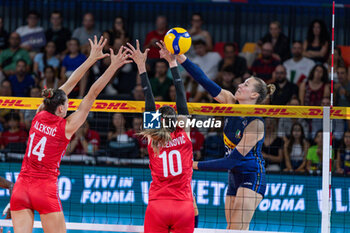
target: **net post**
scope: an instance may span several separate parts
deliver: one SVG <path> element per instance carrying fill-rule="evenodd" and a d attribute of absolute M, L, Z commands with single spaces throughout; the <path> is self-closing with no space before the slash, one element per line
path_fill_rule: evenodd
<path fill-rule="evenodd" d="M 323 109 L 323 148 L 322 171 L 322 206 L 321 233 L 330 233 L 330 200 L 331 202 L 330 195 L 331 195 L 330 182 L 331 177 L 330 170 L 330 132 L 331 128 L 330 113 L 330 107 L 326 106 Z"/>

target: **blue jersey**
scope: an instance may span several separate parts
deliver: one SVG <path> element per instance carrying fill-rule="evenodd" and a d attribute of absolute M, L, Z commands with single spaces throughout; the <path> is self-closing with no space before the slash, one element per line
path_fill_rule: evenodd
<path fill-rule="evenodd" d="M 256 119 L 260 120 L 264 122 L 263 118 L 259 117 L 225 117 L 224 129 L 223 136 L 225 147 L 225 157 L 228 157 L 236 146 L 241 140 L 245 129 L 249 124 L 251 122 Z M 263 138 L 256 143 L 256 144 L 249 152 L 246 156 L 242 156 L 239 158 L 233 158 L 238 161 L 238 165 L 232 170 L 242 171 L 241 172 L 247 171 L 251 172 L 253 171 L 257 171 L 261 172 L 264 171 L 265 162 L 262 155 L 261 151 L 264 140 L 264 136 Z"/>

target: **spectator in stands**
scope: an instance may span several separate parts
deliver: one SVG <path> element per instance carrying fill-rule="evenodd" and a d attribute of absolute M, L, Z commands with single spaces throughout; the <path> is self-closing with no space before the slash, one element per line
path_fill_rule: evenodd
<path fill-rule="evenodd" d="M 204 135 L 196 128 L 191 128 L 190 134 L 192 143 L 194 160 L 196 160 L 197 161 L 202 159 L 202 152 L 205 139 Z"/>
<path fill-rule="evenodd" d="M 140 157 L 143 158 L 147 156 L 148 154 L 148 149 L 147 151 L 148 143 L 148 139 L 143 136 L 138 134 L 139 133 L 140 133 L 142 128 L 143 120 L 142 116 L 134 116 L 132 122 L 132 129 L 129 130 L 125 133 L 130 137 L 135 139 L 138 141 L 138 145 L 140 150 Z"/>
<path fill-rule="evenodd" d="M 164 60 L 160 60 L 156 62 L 155 67 L 155 77 L 149 80 L 152 88 L 152 91 L 156 101 L 164 101 L 168 100 L 169 96 L 169 89 L 170 87 L 173 83 L 170 77 L 167 76 L 168 68 L 168 63 Z"/>
<path fill-rule="evenodd" d="M 0 88 L 0 96 L 5 96 L 9 97 L 12 96 L 12 91 L 11 82 L 9 80 L 5 79 L 6 80 L 2 80 Z M 4 125 L 6 123 L 5 116 L 11 112 L 11 109 L 0 109 L 0 123 Z"/>
<path fill-rule="evenodd" d="M 320 130 L 315 134 L 314 141 L 315 145 L 311 146 L 308 150 L 307 155 L 307 163 L 306 168 L 310 173 L 315 172 L 320 172 L 322 167 L 323 145 L 323 139 L 322 130 Z"/>
<path fill-rule="evenodd" d="M 120 113 L 115 113 L 113 116 L 113 127 L 112 131 L 108 132 L 108 138 L 107 136 L 108 141 L 109 155 L 115 157 L 120 157 L 135 158 L 139 157 L 139 150 L 137 140 L 133 138 L 128 136 L 126 133 L 125 120 L 124 116 Z"/>
<path fill-rule="evenodd" d="M 345 65 L 345 63 L 342 57 L 341 50 L 339 47 L 335 47 L 334 50 L 334 57 L 333 61 L 334 69 L 334 78 L 333 76 L 334 83 L 338 83 L 339 82 L 337 72 L 336 72 L 338 67 L 344 67 Z M 331 80 L 331 76 L 332 58 L 332 54 L 330 54 L 328 59 L 327 63 L 324 64 L 328 71 L 329 80 L 330 78 Z"/>
<path fill-rule="evenodd" d="M 101 33 L 98 29 L 95 28 L 94 14 L 90 13 L 85 13 L 83 17 L 83 23 L 82 21 L 83 26 L 75 29 L 73 32 L 72 37 L 78 39 L 79 42 L 81 46 L 81 51 L 84 55 L 89 53 L 89 45 L 88 38 L 93 39 L 94 36 L 100 37 Z"/>
<path fill-rule="evenodd" d="M 203 29 L 202 28 L 203 22 L 203 18 L 201 14 L 199 13 L 193 13 L 191 19 L 191 27 L 188 31 L 191 36 L 193 41 L 197 40 L 201 40 L 200 39 L 205 41 L 207 46 L 207 50 L 210 51 L 213 49 L 213 43 L 212 38 L 209 32 Z"/>
<path fill-rule="evenodd" d="M 235 77 L 242 77 L 243 75 L 247 70 L 247 64 L 246 59 L 242 57 L 237 55 L 237 49 L 235 44 L 233 43 L 226 43 L 224 46 L 224 57 L 219 63 L 218 68 L 219 66 L 219 71 L 222 71 L 224 68 L 229 67 L 233 70 Z"/>
<path fill-rule="evenodd" d="M 209 131 L 206 136 L 204 143 L 203 152 L 204 154 L 202 158 L 204 160 L 209 160 L 221 158 L 222 156 L 225 152 L 224 147 L 225 149 L 224 141 L 223 143 L 222 129 L 218 128 L 210 128 Z"/>
<path fill-rule="evenodd" d="M 63 85 L 63 80 L 58 78 L 56 74 L 56 70 L 51 66 L 47 66 L 44 68 L 43 77 L 40 82 L 40 88 L 42 89 L 49 88 L 56 89 Z"/>
<path fill-rule="evenodd" d="M 333 139 L 340 141 L 342 138 L 344 132 L 345 124 L 346 123 L 344 119 L 334 119 L 332 120 L 333 124 L 332 127 L 333 135 Z M 320 119 L 314 118 L 312 119 L 311 120 L 311 137 L 315 137 L 315 134 L 320 130 L 323 128 L 323 119 Z M 330 106 L 330 98 L 328 97 L 323 97 L 321 101 L 321 106 Z"/>
<path fill-rule="evenodd" d="M 236 77 L 232 69 L 232 67 L 228 66 L 229 67 L 225 67 L 221 72 L 220 71 L 215 81 L 218 85 L 224 89 L 230 91 L 234 95 L 238 87 L 238 85 L 242 83 L 242 78 L 238 77 Z"/>
<path fill-rule="evenodd" d="M 73 39 L 69 40 L 68 45 L 68 50 L 69 52 L 65 57 L 62 62 L 61 73 L 60 75 L 62 80 L 64 80 L 68 79 L 73 72 L 86 60 L 86 56 L 84 54 L 80 53 L 80 45 L 79 40 L 73 38 Z M 87 83 L 87 78 L 87 74 L 85 74 L 86 77 L 82 78 L 78 86 L 77 85 L 71 94 L 70 97 L 80 97 L 84 96 L 85 91 Z"/>
<path fill-rule="evenodd" d="M 113 85 L 116 90 L 117 90 L 118 94 L 130 94 L 136 84 L 137 70 L 137 68 L 134 63 L 128 63 L 130 64 L 126 64 L 120 68 L 116 74 L 114 79 L 113 80 Z M 126 44 L 125 39 L 119 38 L 115 38 L 114 41 L 113 47 L 114 51 L 119 51 L 120 47 Z"/>
<path fill-rule="evenodd" d="M 176 102 L 176 90 L 174 85 L 171 85 L 169 88 L 169 101 L 174 102 Z"/>
<path fill-rule="evenodd" d="M 27 16 L 27 25 L 17 28 L 16 31 L 20 36 L 21 38 L 21 47 L 33 53 L 34 54 L 40 51 L 41 48 L 45 46 L 46 42 L 45 33 L 43 28 L 37 25 L 40 18 L 40 14 L 34 10 L 30 10 Z"/>
<path fill-rule="evenodd" d="M 301 83 L 309 76 L 310 72 L 315 65 L 314 61 L 308 58 L 303 56 L 303 46 L 301 41 L 294 41 L 292 47 L 291 52 L 292 50 L 292 58 L 291 58 L 287 60 L 282 64 L 285 66 L 287 70 L 287 77 L 289 81 L 300 86 Z"/>
<path fill-rule="evenodd" d="M 67 148 L 67 153 L 68 155 L 73 154 L 94 155 L 99 149 L 100 143 L 100 137 L 98 132 L 90 129 L 90 127 L 88 122 L 87 119 L 84 123 L 77 131 L 73 136 L 70 143 Z"/>
<path fill-rule="evenodd" d="M 27 73 L 27 64 L 25 60 L 20 59 L 17 62 L 15 75 L 13 75 L 9 77 L 9 81 L 11 82 L 13 96 L 20 97 L 28 97 L 30 88 L 32 88 L 35 84 L 35 80 L 31 74 Z"/>
<path fill-rule="evenodd" d="M 133 90 L 132 93 L 133 95 L 132 100 L 139 101 L 143 101 L 145 100 L 142 86 L 140 85 L 136 85 Z"/>
<path fill-rule="evenodd" d="M 24 60 L 25 60 L 28 65 L 27 69 L 29 70 L 29 65 L 31 65 L 31 60 L 28 52 L 20 47 L 21 40 L 19 34 L 15 32 L 14 32 L 10 34 L 9 41 L 9 48 L 4 50 L 0 53 L 0 63 L 2 72 L 7 76 L 15 75 L 16 65 L 19 59 Z"/>
<path fill-rule="evenodd" d="M 193 59 L 192 58 L 193 63 L 197 64 L 210 79 L 213 80 L 215 79 L 218 73 L 218 67 L 219 63 L 221 60 L 221 56 L 216 52 L 209 52 L 205 41 L 201 39 L 198 40 L 194 41 L 193 42 L 194 49 L 195 51 L 195 55 Z M 206 91 L 200 85 L 195 96 L 193 100 L 195 102 L 200 102 L 201 99 L 205 94 Z"/>
<path fill-rule="evenodd" d="M 277 119 L 273 118 L 266 118 L 265 121 L 266 132 L 264 142 L 262 146 L 262 153 L 266 163 L 266 171 L 281 171 L 282 168 L 284 164 L 283 163 L 283 139 L 277 136 L 277 123 L 278 125 Z"/>
<path fill-rule="evenodd" d="M 304 133 L 303 127 L 300 123 L 296 122 L 292 126 L 290 134 L 290 137 L 285 139 L 284 146 L 284 151 L 285 167 L 284 171 L 297 172 L 303 172 L 305 171 L 306 163 L 306 158 L 309 145 Z"/>
<path fill-rule="evenodd" d="M 0 96 L 8 96 L 8 97 L 12 96 L 12 91 L 11 82 L 7 79 L 6 79 L 1 82 L 0 91 Z"/>
<path fill-rule="evenodd" d="M 112 29 L 111 31 L 112 37 L 113 39 L 120 38 L 126 42 L 129 42 L 130 40 L 130 38 L 128 32 L 127 32 L 124 18 L 121 16 L 117 16 L 114 20 L 114 24 Z"/>
<path fill-rule="evenodd" d="M 23 111 L 24 121 L 26 130 L 29 131 L 32 123 L 32 121 L 36 114 L 36 110 L 28 110 L 28 109 Z M 42 97 L 41 95 L 41 91 L 40 87 L 36 86 L 35 86 L 30 89 L 30 93 L 29 97 L 38 98 Z"/>
<path fill-rule="evenodd" d="M 59 54 L 62 58 L 64 55 L 67 51 L 67 43 L 71 37 L 71 31 L 63 26 L 62 23 L 62 12 L 58 11 L 53 11 L 51 14 L 50 18 L 51 26 L 45 33 L 47 41 L 52 41 L 55 43 L 56 49 L 56 54 Z"/>
<path fill-rule="evenodd" d="M 306 82 L 304 82 L 300 85 L 299 92 L 299 98 L 301 102 L 301 105 L 312 106 L 320 106 L 323 97 L 329 97 L 330 95 L 330 87 L 329 85 L 327 69 L 322 65 L 315 65 L 311 71 Z"/>
<path fill-rule="evenodd" d="M 1 51 L 7 48 L 9 34 L 8 33 L 4 28 L 3 21 L 3 17 L 0 17 L 0 51 Z"/>
<path fill-rule="evenodd" d="M 329 34 L 327 30 L 326 24 L 321 20 L 313 20 L 309 26 L 307 34 L 307 38 L 304 42 L 304 56 L 309 58 L 313 60 L 318 64 L 322 64 L 327 61 L 329 52 Z"/>
<path fill-rule="evenodd" d="M 10 144 L 14 143 L 19 144 L 23 144 L 24 149 L 25 148 L 25 144 L 27 140 L 27 133 L 23 130 L 20 127 L 20 116 L 19 114 L 15 112 L 10 112 L 12 113 L 7 114 L 5 118 L 8 124 L 9 129 L 2 134 L 1 141 L 1 149 L 7 148 L 7 147 L 11 146 Z"/>
<path fill-rule="evenodd" d="M 265 42 L 262 46 L 261 54 L 262 56 L 261 58 L 257 58 L 253 63 L 251 69 L 255 76 L 256 76 L 264 80 L 266 84 L 270 84 L 274 82 L 273 77 L 272 79 L 272 74 L 275 69 L 280 63 L 280 61 L 273 57 L 273 48 L 271 43 L 269 42 Z"/>
<path fill-rule="evenodd" d="M 58 68 L 60 64 L 60 63 L 59 59 L 55 57 L 55 53 L 56 47 L 54 42 L 53 41 L 49 41 L 46 45 L 43 53 L 38 53 L 34 58 L 34 62 L 33 71 L 38 77 L 42 77 L 43 75 L 44 69 L 46 66 L 50 66 L 54 68 L 56 73 L 57 71 L 58 73 Z"/>
<path fill-rule="evenodd" d="M 110 31 L 104 31 L 102 36 L 107 40 L 107 42 L 104 47 L 103 50 L 104 53 L 109 53 L 109 49 L 111 48 L 115 50 L 113 51 L 118 51 L 120 47 L 121 46 L 125 43 L 124 42 L 123 40 L 119 38 L 117 39 L 113 39 L 112 34 Z M 102 59 L 98 67 L 99 72 L 97 73 L 102 73 L 107 69 L 110 64 L 110 58 L 109 56 Z M 113 90 L 113 95 L 117 94 L 116 90 Z M 109 87 L 107 86 L 112 84 L 111 83 L 106 86 Z M 115 89 L 113 86 L 112 89 Z"/>
<path fill-rule="evenodd" d="M 156 22 L 156 30 L 154 30 L 150 32 L 146 35 L 146 38 L 144 44 L 144 49 L 145 49 L 149 48 L 148 57 L 150 59 L 158 59 L 160 58 L 159 54 L 159 50 L 156 44 L 156 42 L 164 39 L 165 33 L 166 35 L 168 25 L 167 24 L 167 19 L 165 16 L 161 15 L 157 17 Z M 151 63 L 153 63 L 152 60 Z"/>
<path fill-rule="evenodd" d="M 102 35 L 104 38 L 105 39 L 107 40 L 107 44 L 106 42 L 104 49 L 103 47 L 103 52 L 106 53 L 108 53 L 110 48 L 114 47 L 113 46 L 114 39 L 113 38 L 112 33 L 108 30 L 107 30 L 103 32 Z"/>
<path fill-rule="evenodd" d="M 336 171 L 336 172 L 340 174 L 344 174 L 349 175 L 350 173 L 350 131 L 346 131 L 343 136 L 342 141 L 342 143 L 338 151 L 337 152 Z"/>
<path fill-rule="evenodd" d="M 273 48 L 273 56 L 278 60 L 282 61 L 282 62 L 286 60 L 290 57 L 289 44 L 289 40 L 281 31 L 281 27 L 280 22 L 276 21 L 274 21 L 270 23 L 269 28 L 269 33 L 267 33 L 264 37 L 260 39 L 258 43 L 260 46 L 266 42 L 270 42 L 272 44 Z"/>
<path fill-rule="evenodd" d="M 336 70 L 337 76 L 338 76 L 338 80 L 339 82 L 335 84 L 334 88 L 335 100 L 335 106 L 339 106 L 348 107 L 350 106 L 350 80 L 348 80 L 347 76 L 348 76 L 347 72 L 347 68 L 343 66 L 338 66 Z"/>
<path fill-rule="evenodd" d="M 278 131 L 277 133 L 278 137 L 284 138 L 285 137 L 290 137 L 290 133 L 292 129 L 292 125 L 298 122 L 303 127 L 303 131 L 304 133 L 306 138 L 309 138 L 309 124 L 307 120 L 303 118 L 280 118 L 278 122 Z M 286 104 L 289 106 L 300 106 L 300 102 L 298 98 L 296 97 L 292 97 L 292 99 Z"/>
<path fill-rule="evenodd" d="M 273 95 L 272 94 L 271 103 L 273 105 L 286 105 L 292 98 L 293 97 L 297 97 L 298 95 L 298 88 L 296 84 L 289 82 L 287 78 L 286 77 L 286 68 L 282 65 L 278 65 L 275 70 L 274 73 L 275 78 L 273 79 L 277 80 L 275 82 L 276 89 Z"/>

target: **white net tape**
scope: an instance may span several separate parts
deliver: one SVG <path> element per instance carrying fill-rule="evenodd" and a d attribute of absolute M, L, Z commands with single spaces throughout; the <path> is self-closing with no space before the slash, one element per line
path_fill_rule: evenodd
<path fill-rule="evenodd" d="M 117 232 L 143 232 L 143 226 L 128 225 L 124 225 L 102 224 L 80 223 L 76 223 L 68 222 L 66 224 L 67 230 L 75 230 L 94 231 Z M 280 233 L 282 232 L 277 232 L 255 231 L 248 231 L 236 230 L 214 229 L 196 228 L 194 232 L 197 233 L 238 233 L 242 232 L 253 233 Z M 8 227 L 12 227 L 12 221 L 10 220 L 0 220 L 0 226 Z M 34 228 L 42 228 L 41 222 L 39 221 L 34 221 Z"/>

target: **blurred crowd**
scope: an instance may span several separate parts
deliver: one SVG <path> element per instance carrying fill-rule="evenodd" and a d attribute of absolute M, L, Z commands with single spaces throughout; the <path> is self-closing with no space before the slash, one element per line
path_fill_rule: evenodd
<path fill-rule="evenodd" d="M 247 42 L 241 49 L 234 41 L 218 42 L 213 41 L 211 33 L 205 29 L 205 20 L 200 13 L 193 13 L 188 30 L 192 38 L 192 47 L 186 55 L 204 71 L 209 78 L 217 83 L 223 88 L 235 93 L 237 86 L 252 75 L 262 78 L 267 84 L 274 83 L 277 91 L 263 104 L 283 105 L 330 106 L 331 46 L 330 36 L 325 23 L 321 20 L 311 21 L 305 37 L 292 42 L 282 31 L 282 25 L 277 21 L 270 22 L 269 30 L 257 42 Z M 84 13 L 81 26 L 72 31 L 65 27 L 61 12 L 53 11 L 50 17 L 51 27 L 45 29 L 39 25 L 41 15 L 35 11 L 29 11 L 26 20 L 27 24 L 19 27 L 14 32 L 8 32 L 3 26 L 3 20 L 0 16 L 0 96 L 31 97 L 40 97 L 42 88 L 57 88 L 69 78 L 73 71 L 83 63 L 89 54 L 90 45 L 87 40 L 95 35 L 108 39 L 103 51 L 108 52 L 110 48 L 116 51 L 128 42 L 133 43 L 135 39 L 144 40 L 143 49 L 149 48 L 147 67 L 154 96 L 157 101 L 175 101 L 175 90 L 167 62 L 159 58 L 159 53 L 155 42 L 162 40 L 169 29 L 166 16 L 161 15 L 157 16 L 153 31 L 148 32 L 143 38 L 133 38 L 129 31 L 131 25 L 126 25 L 126 20 L 122 17 L 116 17 L 110 28 L 103 30 L 95 27 L 94 14 Z M 267 118 L 266 123 L 266 135 L 263 149 L 267 170 L 274 171 L 316 172 L 321 169 L 322 157 L 322 119 L 279 119 Z M 95 116 L 85 123 L 72 139 L 66 154 L 107 155 L 116 157 L 143 158 L 147 156 L 147 141 L 137 135 L 142 125 L 142 115 L 120 114 L 107 114 L 102 117 Z M 20 111 L 0 109 L 1 150 L 24 149 L 35 110 Z M 144 95 L 136 65 L 132 63 L 123 66 L 115 75 L 99 97 L 100 99 L 135 100 L 144 101 Z M 222 129 L 214 129 L 207 131 L 191 130 L 195 160 L 222 157 L 224 149 L 222 137 Z M 344 120 L 333 120 L 335 172 L 346 174 L 350 173 L 350 134 L 348 122 Z M 334 106 L 350 106 L 350 77 L 349 66 L 339 46 L 334 49 Z M 92 84 L 104 71 L 111 61 L 107 57 L 94 65 L 71 93 L 70 98 L 82 98 Z M 188 102 L 215 102 L 212 97 L 179 66 L 180 72 L 184 81 Z"/>

